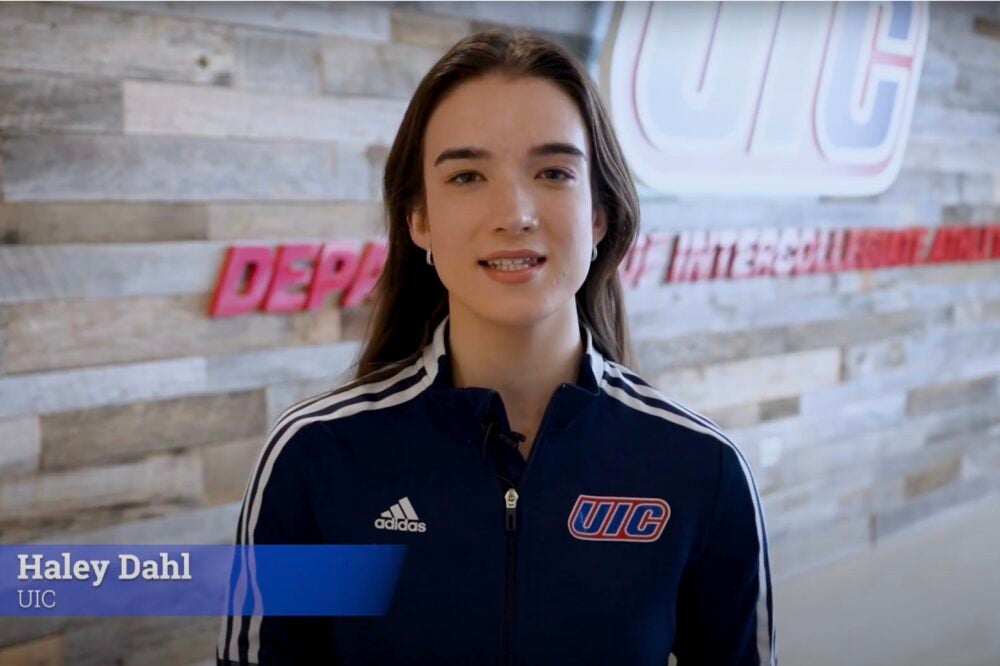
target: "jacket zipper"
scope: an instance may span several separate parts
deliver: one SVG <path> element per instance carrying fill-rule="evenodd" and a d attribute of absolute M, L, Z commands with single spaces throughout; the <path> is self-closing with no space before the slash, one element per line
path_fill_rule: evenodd
<path fill-rule="evenodd" d="M 514 485 L 510 480 L 499 474 L 495 474 L 503 484 L 504 490 L 505 524 L 507 551 L 504 610 L 500 665 L 513 664 L 513 656 L 511 648 L 511 633 L 515 611 L 516 568 L 517 506 L 519 495 Z M 555 401 L 554 395 L 544 412 L 528 457 L 518 482 L 523 483 L 537 450 L 546 426 L 552 406 Z"/>
<path fill-rule="evenodd" d="M 515 488 L 511 485 L 507 489 L 504 495 L 505 509 L 505 520 L 507 551 L 505 596 L 501 653 L 502 657 L 501 664 L 509 664 L 512 660 L 512 655 L 510 647 L 510 636 L 514 618 L 514 597 L 516 586 L 516 546 L 517 508 L 518 494 Z"/>

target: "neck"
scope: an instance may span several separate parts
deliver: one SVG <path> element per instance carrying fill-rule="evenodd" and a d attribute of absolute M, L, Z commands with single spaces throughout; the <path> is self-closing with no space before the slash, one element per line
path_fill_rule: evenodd
<path fill-rule="evenodd" d="M 576 383 L 583 350 L 575 304 L 571 302 L 568 307 L 542 320 L 524 325 L 505 325 L 483 319 L 460 307 L 452 307 L 449 319 L 449 346 L 454 385 L 458 387 L 473 386 L 492 388 L 500 393 L 513 429 L 526 435 L 529 448 L 549 399 L 560 383 Z"/>

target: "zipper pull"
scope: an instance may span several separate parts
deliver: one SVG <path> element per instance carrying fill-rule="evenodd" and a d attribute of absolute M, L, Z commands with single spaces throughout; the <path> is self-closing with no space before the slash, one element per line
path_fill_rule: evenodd
<path fill-rule="evenodd" d="M 516 510 L 518 498 L 518 494 L 512 486 L 506 492 L 504 496 L 505 502 L 505 522 L 507 531 L 512 532 L 516 530 Z"/>

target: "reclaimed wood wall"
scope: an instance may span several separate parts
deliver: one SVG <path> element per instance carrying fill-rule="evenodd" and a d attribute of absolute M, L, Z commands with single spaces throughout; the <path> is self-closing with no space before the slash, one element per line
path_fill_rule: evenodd
<path fill-rule="evenodd" d="M 273 418 L 290 403 L 334 385 L 351 362 L 368 317 L 365 309 L 211 319 L 205 313 L 226 245 L 232 242 L 361 239 L 380 233 L 379 170 L 408 97 L 429 66 L 459 37 L 488 25 L 518 25 L 549 34 L 592 62 L 600 47 L 602 3 L 374 3 L 0 3 L 0 542 L 224 543 L 230 540 L 247 474 Z M 764 496 L 775 577 L 779 580 L 864 549 L 942 509 L 1000 491 L 1000 265 L 993 262 L 637 289 L 627 296 L 641 372 L 673 397 L 718 419 L 749 457 Z M 1000 222 L 1000 10 L 996 3 L 931 5 L 930 39 L 911 136 L 901 174 L 889 191 L 879 197 L 776 200 L 643 196 L 643 230 L 752 227 L 891 227 Z M 75 664 L 210 664 L 218 622 L 180 618 L 7 618 L 0 626 L 0 663 Z"/>

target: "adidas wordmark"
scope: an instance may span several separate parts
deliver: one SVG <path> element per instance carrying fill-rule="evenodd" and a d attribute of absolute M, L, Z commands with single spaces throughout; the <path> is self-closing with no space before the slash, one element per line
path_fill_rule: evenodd
<path fill-rule="evenodd" d="M 412 505 L 407 497 L 403 497 L 396 503 L 391 506 L 389 510 L 382 512 L 381 516 L 374 521 L 374 525 L 378 529 L 413 532 L 426 532 L 426 524 L 420 521 Z"/>

